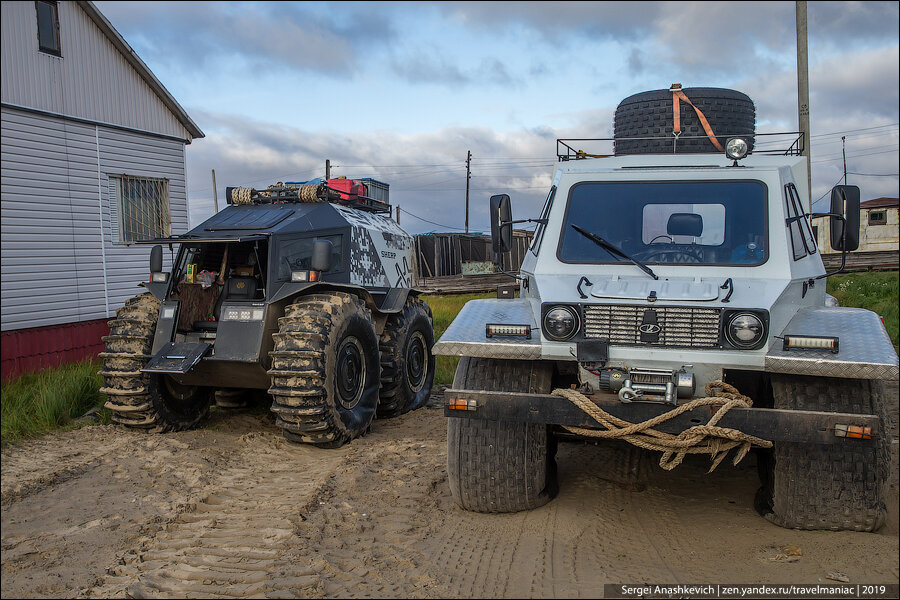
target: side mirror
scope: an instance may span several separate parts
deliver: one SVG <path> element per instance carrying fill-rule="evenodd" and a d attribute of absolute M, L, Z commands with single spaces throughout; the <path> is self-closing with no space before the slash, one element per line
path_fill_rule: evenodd
<path fill-rule="evenodd" d="M 831 199 L 831 207 L 830 212 L 844 216 L 844 221 L 834 216 L 830 217 L 830 240 L 832 248 L 839 251 L 855 251 L 859 245 L 860 207 L 860 191 L 858 186 L 839 185 L 832 188 Z"/>
<path fill-rule="evenodd" d="M 317 240 L 314 243 L 310 265 L 311 270 L 324 273 L 330 271 L 332 260 L 332 255 L 334 247 L 331 241 L 327 240 Z"/>
<path fill-rule="evenodd" d="M 150 255 L 150 273 L 160 273 L 163 269 L 163 250 L 161 245 L 156 245 L 152 247 Z"/>
<path fill-rule="evenodd" d="M 512 222 L 510 197 L 504 193 L 500 195 L 495 195 L 490 197 L 490 215 L 492 246 L 496 261 L 500 261 L 500 254 L 510 251 L 512 244 Z"/>

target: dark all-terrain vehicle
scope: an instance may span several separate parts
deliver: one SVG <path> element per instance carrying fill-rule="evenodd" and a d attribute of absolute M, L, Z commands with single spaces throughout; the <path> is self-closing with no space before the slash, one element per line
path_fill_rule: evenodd
<path fill-rule="evenodd" d="M 339 178 L 305 184 L 277 184 L 266 189 L 227 188 L 229 206 L 186 234 L 152 241 L 150 281 L 141 284 L 149 291 L 128 300 L 110 323 L 103 360 L 104 389 L 114 420 L 131 428 L 163 432 L 191 428 L 204 419 L 215 396 L 220 403 L 235 403 L 242 393 L 255 390 L 270 393 L 277 422 L 287 439 L 327 447 L 337 447 L 366 432 L 374 417 L 392 417 L 425 405 L 434 378 L 432 311 L 411 287 L 412 239 L 390 217 L 386 183 Z M 178 245 L 171 273 L 162 272 L 163 244 Z"/>

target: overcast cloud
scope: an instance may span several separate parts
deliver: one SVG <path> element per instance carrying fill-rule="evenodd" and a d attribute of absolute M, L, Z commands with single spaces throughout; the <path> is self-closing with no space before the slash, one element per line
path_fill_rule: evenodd
<path fill-rule="evenodd" d="M 518 218 L 534 215 L 546 193 L 554 170 L 557 137 L 610 137 L 615 106 L 627 95 L 680 82 L 686 86 L 735 88 L 749 95 L 756 102 L 758 131 L 793 131 L 798 128 L 794 2 L 561 2 L 274 3 L 100 2 L 99 7 L 208 136 L 187 146 L 188 185 L 192 222 L 196 224 L 212 212 L 211 169 L 216 169 L 220 200 L 226 185 L 255 185 L 323 176 L 325 159 L 331 159 L 336 176 L 373 177 L 390 183 L 392 202 L 403 207 L 403 225 L 413 232 L 463 228 L 466 152 L 473 152 L 470 229 L 486 230 L 486 199 L 491 193 L 510 192 Z M 861 186 L 863 199 L 898 195 L 898 70 L 898 2 L 810 2 L 808 8 L 813 200 L 827 193 L 842 175 L 841 137 L 846 136 L 849 182 Z"/>

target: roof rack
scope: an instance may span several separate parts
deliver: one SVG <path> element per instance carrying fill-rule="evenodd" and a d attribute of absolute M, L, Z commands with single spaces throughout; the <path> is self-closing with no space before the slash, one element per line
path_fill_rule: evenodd
<path fill-rule="evenodd" d="M 691 136 L 681 135 L 677 139 L 673 136 L 624 137 L 616 138 L 579 138 L 557 139 L 557 153 L 558 161 L 578 160 L 592 158 L 607 158 L 615 156 L 633 156 L 636 154 L 614 154 L 614 145 L 616 141 L 651 140 L 661 140 L 673 143 L 673 149 L 677 140 L 702 139 L 708 139 L 706 135 L 698 136 Z M 754 140 L 754 147 L 750 154 L 797 156 L 801 155 L 805 148 L 803 132 L 784 132 L 782 133 L 756 133 L 751 136 Z M 719 135 L 718 138 L 743 137 L 748 136 L 726 135 Z M 669 154 L 667 153 L 651 153 L 655 154 Z"/>
<path fill-rule="evenodd" d="M 360 195 L 331 187 L 324 183 L 308 184 L 284 184 L 280 182 L 263 190 L 257 190 L 253 188 L 231 187 L 226 187 L 226 200 L 229 204 L 240 205 L 250 205 L 284 203 L 305 203 L 328 202 L 375 213 L 391 213 L 391 205 L 382 201 L 366 196 Z"/>

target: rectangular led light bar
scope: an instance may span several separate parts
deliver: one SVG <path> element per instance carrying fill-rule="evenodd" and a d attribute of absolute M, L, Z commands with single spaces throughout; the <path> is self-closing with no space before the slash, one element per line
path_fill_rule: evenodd
<path fill-rule="evenodd" d="M 827 350 L 833 353 L 838 353 L 839 349 L 839 338 L 835 336 L 831 337 L 827 336 L 811 336 L 785 335 L 783 339 L 783 350 L 808 349 Z"/>
<path fill-rule="evenodd" d="M 495 337 L 521 337 L 527 339 L 531 339 L 531 326 L 518 324 L 486 324 L 485 336 L 488 338 Z"/>

